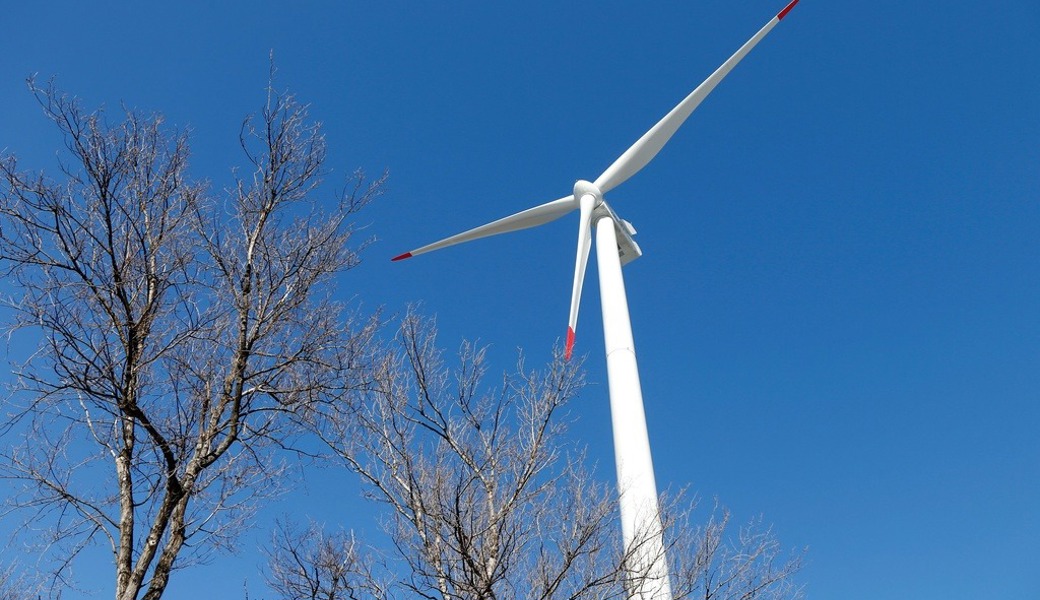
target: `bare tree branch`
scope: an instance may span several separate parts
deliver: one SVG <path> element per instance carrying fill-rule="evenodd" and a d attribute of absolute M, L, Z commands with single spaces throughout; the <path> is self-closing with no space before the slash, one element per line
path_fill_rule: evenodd
<path fill-rule="evenodd" d="M 269 559 L 265 580 L 270 588 L 283 600 L 385 600 L 389 598 L 387 586 L 378 580 L 371 555 L 362 549 L 352 534 L 341 531 L 327 535 L 321 527 L 312 523 L 304 529 L 290 521 L 282 521 L 277 524 L 271 544 L 267 551 Z"/>
<path fill-rule="evenodd" d="M 0 600 L 36 600 L 41 585 L 39 581 L 35 581 L 27 575 L 24 569 L 19 569 L 18 563 L 0 565 Z"/>

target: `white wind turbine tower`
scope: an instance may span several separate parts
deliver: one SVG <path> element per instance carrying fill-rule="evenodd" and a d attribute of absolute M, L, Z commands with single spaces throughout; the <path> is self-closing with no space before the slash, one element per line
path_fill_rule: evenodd
<path fill-rule="evenodd" d="M 636 233 L 632 225 L 619 217 L 605 201 L 604 195 L 631 177 L 651 161 L 693 111 L 717 85 L 787 14 L 799 1 L 793 0 L 692 92 L 628 149 L 593 182 L 580 180 L 575 183 L 572 195 L 543 204 L 399 255 L 391 260 L 397 261 L 471 240 L 533 227 L 555 220 L 577 209 L 580 213 L 576 258 L 565 352 L 569 360 L 573 349 L 581 291 L 591 244 L 591 229 L 595 227 L 610 402 L 624 548 L 630 558 L 629 569 L 637 575 L 628 584 L 630 597 L 642 600 L 672 599 L 656 489 L 635 352 L 621 267 L 642 255 L 632 236 Z M 605 218 L 608 226 L 598 226 Z"/>

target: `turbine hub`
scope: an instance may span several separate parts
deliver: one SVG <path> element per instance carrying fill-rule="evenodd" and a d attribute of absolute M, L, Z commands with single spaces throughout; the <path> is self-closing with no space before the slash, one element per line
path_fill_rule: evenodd
<path fill-rule="evenodd" d="M 585 196 L 592 196 L 595 200 L 594 207 L 597 207 L 603 203 L 603 194 L 597 186 L 591 182 L 584 180 L 579 180 L 574 184 L 573 193 L 574 199 L 580 201 Z"/>

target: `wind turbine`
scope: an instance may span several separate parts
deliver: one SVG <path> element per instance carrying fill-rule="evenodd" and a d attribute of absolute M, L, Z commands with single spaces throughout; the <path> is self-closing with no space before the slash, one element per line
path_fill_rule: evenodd
<path fill-rule="evenodd" d="M 632 237 L 636 232 L 630 223 L 620 218 L 606 202 L 603 196 L 634 175 L 651 161 L 695 109 L 718 84 L 793 8 L 799 0 L 792 0 L 702 83 L 629 148 L 594 181 L 578 180 L 572 194 L 418 248 L 392 258 L 397 261 L 450 246 L 490 236 L 534 227 L 557 219 L 575 210 L 580 213 L 576 256 L 565 350 L 566 359 L 570 359 L 573 350 L 581 292 L 591 244 L 591 230 L 595 228 L 610 402 L 624 548 L 630 558 L 629 569 L 638 575 L 629 582 L 629 597 L 644 600 L 671 600 L 671 592 L 656 489 L 628 308 L 621 267 L 641 256 L 642 252 Z M 605 218 L 608 226 L 598 226 Z"/>

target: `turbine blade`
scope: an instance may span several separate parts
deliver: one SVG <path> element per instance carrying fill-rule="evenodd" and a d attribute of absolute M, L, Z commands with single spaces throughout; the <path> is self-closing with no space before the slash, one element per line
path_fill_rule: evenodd
<path fill-rule="evenodd" d="M 398 261 L 438 249 L 494 235 L 515 231 L 540 225 L 557 219 L 577 208 L 577 204 L 571 195 L 520 212 L 421 247 L 394 257 L 391 261 Z"/>
<path fill-rule="evenodd" d="M 575 267 L 565 350 L 565 357 L 568 361 L 572 355 L 575 338 L 578 314 L 582 288 L 591 245 L 591 217 L 595 202 L 595 198 L 591 196 L 584 196 L 580 202 L 580 216 Z"/>
<path fill-rule="evenodd" d="M 652 160 L 689 116 L 718 84 L 772 29 L 797 4 L 798 0 L 793 0 L 764 26 L 701 84 L 638 140 L 599 176 L 594 183 L 604 194 L 625 181 L 643 168 Z"/>

